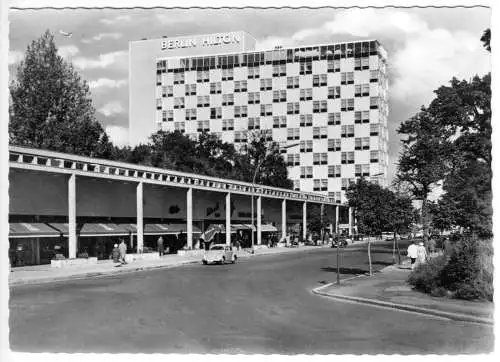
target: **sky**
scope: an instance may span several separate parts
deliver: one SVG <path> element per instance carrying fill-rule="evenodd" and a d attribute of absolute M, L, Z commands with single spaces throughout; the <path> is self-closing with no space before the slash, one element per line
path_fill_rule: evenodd
<path fill-rule="evenodd" d="M 483 75 L 491 70 L 490 54 L 484 50 L 480 41 L 481 33 L 491 25 L 491 10 L 484 7 L 471 8 L 397 8 L 337 9 L 333 8 L 311 9 L 94 9 L 11 9 L 9 14 L 10 32 L 9 70 L 11 79 L 15 77 L 15 70 L 29 43 L 48 29 L 55 34 L 60 54 L 73 63 L 76 69 L 89 84 L 98 119 L 116 144 L 123 145 L 128 141 L 128 42 L 146 37 L 175 36 L 244 30 L 257 39 L 257 47 L 261 49 L 271 48 L 278 44 L 286 46 L 366 39 L 378 39 L 389 53 L 389 96 L 389 179 L 393 178 L 400 149 L 400 138 L 396 131 L 400 123 L 415 114 L 422 105 L 428 105 L 433 98 L 433 91 L 453 78 L 468 79 L 477 74 Z M 70 38 L 61 35 L 60 30 L 73 33 Z"/>

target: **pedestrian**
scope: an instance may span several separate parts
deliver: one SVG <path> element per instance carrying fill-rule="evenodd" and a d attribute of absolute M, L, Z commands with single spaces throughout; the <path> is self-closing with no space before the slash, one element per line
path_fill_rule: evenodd
<path fill-rule="evenodd" d="M 111 253 L 110 257 L 113 261 L 114 263 L 118 263 L 120 260 L 120 251 L 118 245 L 119 244 L 114 244 L 114 246 Z"/>
<path fill-rule="evenodd" d="M 431 255 L 435 253 L 436 247 L 436 240 L 432 236 L 429 240 L 429 245 L 428 243 L 429 249 L 429 251 Z"/>
<path fill-rule="evenodd" d="M 162 236 L 160 236 L 157 241 L 157 245 L 159 254 L 160 257 L 164 255 L 164 240 Z"/>
<path fill-rule="evenodd" d="M 127 264 L 126 259 L 125 261 L 126 257 L 127 247 L 123 239 L 121 239 L 121 244 L 120 242 L 119 247 L 120 261 L 122 265 L 125 264 Z"/>
<path fill-rule="evenodd" d="M 427 252 L 423 242 L 420 242 L 417 248 L 417 256 L 416 263 L 417 267 L 419 265 L 425 264 L 427 256 Z"/>
<path fill-rule="evenodd" d="M 410 258 L 411 262 L 411 269 L 413 270 L 415 267 L 415 265 L 417 257 L 417 249 L 418 247 L 415 240 L 414 240 L 412 244 L 408 247 L 407 252 L 407 256 Z"/>

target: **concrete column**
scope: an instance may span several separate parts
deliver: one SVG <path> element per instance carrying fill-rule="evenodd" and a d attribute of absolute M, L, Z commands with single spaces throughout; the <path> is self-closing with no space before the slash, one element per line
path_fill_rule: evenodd
<path fill-rule="evenodd" d="M 230 245 L 231 243 L 231 204 L 230 199 L 231 201 L 231 195 L 229 191 L 226 195 L 226 227 L 225 225 L 226 233 L 226 245 Z"/>
<path fill-rule="evenodd" d="M 41 239 L 39 238 L 37 238 L 35 242 L 35 264 L 39 265 L 40 263 L 40 245 Z"/>
<path fill-rule="evenodd" d="M 143 249 L 144 236 L 143 231 L 143 182 L 139 182 L 136 189 L 136 193 L 137 225 L 137 253 L 142 255 Z"/>
<path fill-rule="evenodd" d="M 335 233 L 338 233 L 339 231 L 339 210 L 340 206 L 338 205 L 336 206 L 335 207 Z"/>
<path fill-rule="evenodd" d="M 72 259 L 76 258 L 77 250 L 77 245 L 76 222 L 76 175 L 72 174 L 69 179 L 68 184 L 68 258 Z"/>
<path fill-rule="evenodd" d="M 283 199 L 282 204 L 282 239 L 285 239 L 287 235 L 286 232 L 286 199 Z"/>
<path fill-rule="evenodd" d="M 351 207 L 349 207 L 349 212 L 348 210 L 349 216 L 349 235 L 350 237 L 353 233 L 353 208 Z"/>
<path fill-rule="evenodd" d="M 257 244 L 260 245 L 262 244 L 262 226 L 261 213 L 262 215 L 261 200 L 262 202 L 261 196 L 258 196 L 257 201 Z"/>
<path fill-rule="evenodd" d="M 187 195 L 187 247 L 188 249 L 192 249 L 193 245 L 193 197 L 192 199 L 193 190 L 192 188 L 188 188 L 186 195 Z"/>
<path fill-rule="evenodd" d="M 304 240 L 306 240 L 307 234 L 307 202 L 304 201 L 303 204 L 303 231 L 302 236 Z"/>

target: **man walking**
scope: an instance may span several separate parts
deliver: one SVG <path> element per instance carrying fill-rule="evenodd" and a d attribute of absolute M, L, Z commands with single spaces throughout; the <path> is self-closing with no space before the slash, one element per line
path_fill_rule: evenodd
<path fill-rule="evenodd" d="M 119 245 L 120 261 L 122 265 L 127 263 L 125 259 L 127 250 L 127 247 L 123 239 L 121 239 L 121 243 Z"/>
<path fill-rule="evenodd" d="M 407 250 L 407 254 L 411 261 L 411 269 L 413 270 L 415 267 L 415 262 L 416 262 L 418 246 L 416 244 L 416 240 L 414 240 L 412 244 L 409 246 Z"/>
<path fill-rule="evenodd" d="M 164 240 L 162 236 L 160 236 L 157 241 L 157 245 L 159 254 L 160 257 L 164 255 Z"/>

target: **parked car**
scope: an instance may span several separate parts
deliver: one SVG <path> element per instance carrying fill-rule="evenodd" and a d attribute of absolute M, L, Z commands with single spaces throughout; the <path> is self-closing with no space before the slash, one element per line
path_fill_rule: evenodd
<path fill-rule="evenodd" d="M 213 263 L 225 264 L 226 262 L 230 262 L 234 264 L 237 260 L 237 256 L 234 252 L 232 247 L 224 244 L 215 244 L 210 246 L 209 250 L 205 250 L 202 260 L 202 263 L 206 265 L 206 264 Z"/>
<path fill-rule="evenodd" d="M 390 241 L 394 240 L 394 233 L 392 232 L 382 232 L 382 239 L 385 240 Z"/>
<path fill-rule="evenodd" d="M 331 244 L 332 249 L 333 248 L 340 247 L 346 247 L 348 244 L 348 240 L 344 237 L 338 237 L 334 238 Z"/>

